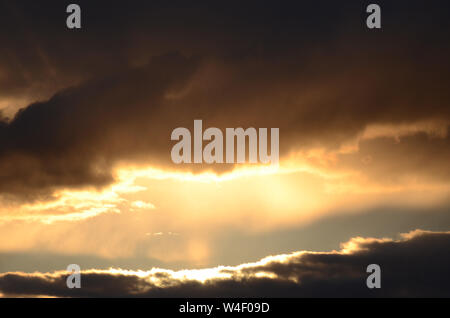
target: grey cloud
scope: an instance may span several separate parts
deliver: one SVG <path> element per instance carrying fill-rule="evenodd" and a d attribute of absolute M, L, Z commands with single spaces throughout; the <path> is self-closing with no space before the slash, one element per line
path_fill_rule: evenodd
<path fill-rule="evenodd" d="M 340 166 L 344 168 L 352 168 L 363 172 L 372 180 L 381 184 L 388 184 L 395 185 L 404 180 L 413 177 L 424 182 L 447 182 L 450 178 L 450 167 L 448 163 L 450 156 L 450 125 L 446 129 L 446 137 L 434 137 L 422 132 L 397 138 L 382 137 L 368 140 L 364 140 L 359 143 L 359 148 L 358 152 L 347 154 L 339 155 Z"/>
<path fill-rule="evenodd" d="M 170 160 L 170 132 L 177 127 L 192 128 L 194 119 L 203 119 L 204 127 L 279 127 L 281 136 L 280 150 L 282 157 L 294 150 L 319 146 L 332 150 L 355 137 L 371 123 L 412 123 L 422 120 L 450 120 L 450 116 L 446 101 L 450 100 L 447 90 L 427 84 L 432 78 L 415 71 L 407 75 L 401 75 L 395 70 L 375 70 L 380 67 L 376 61 L 365 69 L 375 73 L 360 80 L 360 69 L 364 64 L 361 56 L 343 69 L 335 58 L 329 58 L 329 70 L 313 69 L 320 62 L 310 56 L 312 65 L 290 60 L 276 62 L 266 59 L 255 61 L 250 59 L 226 60 L 211 58 L 185 57 L 177 52 L 153 58 L 147 65 L 126 70 L 88 81 L 84 84 L 63 90 L 47 101 L 35 103 L 19 111 L 11 122 L 3 122 L 0 127 L 0 165 L 2 173 L 0 192 L 24 197 L 51 196 L 53 190 L 61 187 L 102 186 L 112 182 L 112 169 L 116 163 L 123 161 L 194 170 L 232 168 L 228 166 L 173 165 Z M 440 152 L 441 144 L 448 144 L 448 137 L 443 141 L 434 142 L 421 138 L 416 145 L 426 161 L 432 161 Z M 406 160 L 415 149 L 400 147 L 399 160 Z M 425 175 L 437 173 L 429 167 L 423 167 Z M 398 81 L 409 88 L 398 91 L 396 87 Z M 409 89 L 416 90 L 416 99 L 409 98 Z M 405 172 L 414 173 L 414 165 L 402 165 L 411 169 Z M 404 67 L 414 61 L 401 62 Z"/>
<path fill-rule="evenodd" d="M 204 283 L 194 280 L 180 280 L 172 277 L 170 273 L 157 271 L 147 277 L 99 272 L 87 272 L 82 274 L 82 288 L 70 290 L 65 286 L 66 275 L 62 273 L 44 274 L 5 273 L 0 275 L 0 292 L 8 296 L 29 295 L 43 295 L 77 297 L 245 297 L 448 297 L 450 293 L 450 281 L 447 272 L 450 262 L 447 251 L 450 244 L 450 234 L 446 232 L 432 232 L 416 231 L 400 240 L 381 240 L 361 239 L 354 241 L 360 249 L 345 253 L 341 252 L 327 253 L 322 252 L 294 254 L 285 257 L 281 260 L 274 259 L 263 263 L 248 264 L 241 267 L 229 267 L 221 272 L 234 274 L 229 278 L 213 278 Z M 382 271 L 382 289 L 371 290 L 366 287 L 366 266 L 373 263 L 380 264 Z M 256 273 L 270 273 L 272 277 L 257 277 Z M 161 283 L 157 286 L 150 282 L 151 275 Z"/>
<path fill-rule="evenodd" d="M 132 69 L 115 75 L 62 91 L 47 101 L 33 104 L 19 111 L 13 120 L 0 126 L 0 163 L 2 179 L 0 183 L 0 191 L 7 194 L 20 194 L 24 196 L 36 196 L 50 195 L 56 187 L 101 186 L 112 182 L 111 166 L 116 159 L 142 153 L 143 149 L 148 150 L 158 141 L 150 137 L 159 135 L 153 130 L 158 126 L 159 109 L 165 93 L 170 89 L 182 85 L 193 71 L 197 62 L 193 59 L 188 59 L 176 54 L 169 54 L 154 59 L 144 68 Z"/>
<path fill-rule="evenodd" d="M 437 119 L 450 121 L 449 101 L 450 65 L 447 58 L 450 48 L 440 35 L 448 31 L 444 11 L 433 6 L 413 39 L 411 35 L 417 27 L 399 17 L 399 22 L 390 15 L 402 10 L 400 5 L 384 4 L 390 13 L 385 20 L 393 31 L 372 34 L 361 28 L 361 3 L 307 4 L 296 10 L 296 4 L 272 4 L 244 5 L 240 2 L 214 5 L 198 4 L 189 8 L 177 2 L 163 5 L 140 0 L 129 6 L 103 2 L 82 1 L 84 28 L 78 32 L 69 32 L 61 22 L 65 1 L 49 1 L 44 4 L 24 1 L 5 1 L 2 6 L 0 21 L 6 26 L 16 23 L 18 28 L 0 27 L 0 38 L 5 49 L 0 51 L 0 99 L 24 97 L 41 100 L 24 108 L 8 121 L 0 116 L 0 192 L 3 196 L 31 200 L 51 197 L 56 189 L 63 187 L 100 187 L 113 182 L 112 169 L 116 163 L 126 161 L 175 168 L 170 161 L 170 133 L 176 126 L 191 127 L 194 119 L 202 119 L 207 127 L 280 127 L 281 153 L 317 146 L 335 149 L 362 131 L 367 125 L 383 123 L 395 124 Z M 185 166 L 181 168 L 196 171 L 207 169 L 225 170 L 233 167 L 217 166 Z M 422 14 L 422 3 L 408 1 L 411 16 Z M 428 150 L 427 161 L 432 160 L 436 147 Z M 440 30 L 436 29 L 436 20 L 442 22 Z M 432 168 L 424 174 L 437 174 Z"/>

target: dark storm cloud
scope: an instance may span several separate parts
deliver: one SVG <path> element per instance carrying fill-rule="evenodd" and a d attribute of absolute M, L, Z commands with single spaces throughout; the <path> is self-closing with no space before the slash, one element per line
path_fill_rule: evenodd
<path fill-rule="evenodd" d="M 358 152 L 339 156 L 341 163 L 343 167 L 352 167 L 362 171 L 374 181 L 379 183 L 396 185 L 403 179 L 411 178 L 412 173 L 419 179 L 425 182 L 445 182 L 450 180 L 450 167 L 449 163 L 450 153 L 450 125 L 446 130 L 447 137 L 443 138 L 430 136 L 423 132 L 414 134 L 396 139 L 386 137 L 367 140 L 360 142 Z"/>
<path fill-rule="evenodd" d="M 286 155 L 290 150 L 318 146 L 335 149 L 373 123 L 412 123 L 422 120 L 450 120 L 450 65 L 447 58 L 450 52 L 446 38 L 449 28 L 442 2 L 429 4 L 417 1 L 392 4 L 381 2 L 385 15 L 383 32 L 370 32 L 364 26 L 364 4 L 359 1 L 341 3 L 326 1 L 299 3 L 252 2 L 201 3 L 135 1 L 132 5 L 98 1 L 80 1 L 83 17 L 82 30 L 72 31 L 65 28 L 65 1 L 6 1 L 1 4 L 0 98 L 27 98 L 43 100 L 21 110 L 10 120 L 3 119 L 0 125 L 0 193 L 28 198 L 48 196 L 58 187 L 100 186 L 113 182 L 112 167 L 122 160 L 170 166 L 170 131 L 179 126 L 191 128 L 194 119 L 203 119 L 206 127 L 279 127 L 281 135 L 281 154 Z M 429 156 L 436 154 L 432 147 Z"/>
<path fill-rule="evenodd" d="M 19 111 L 11 123 L 3 123 L 0 128 L 0 161 L 2 180 L 0 184 L 0 191 L 8 193 L 27 193 L 34 190 L 46 190 L 59 186 L 103 185 L 112 181 L 110 168 L 113 160 L 128 152 L 139 153 L 143 149 L 149 150 L 156 143 L 150 137 L 158 123 L 159 108 L 165 92 L 170 88 L 176 89 L 178 85 L 182 85 L 193 71 L 196 63 L 194 59 L 189 59 L 173 54 L 156 58 L 144 68 L 134 69 L 60 92 L 47 101 L 33 104 Z"/>
<path fill-rule="evenodd" d="M 8 296 L 33 295 L 40 295 L 84 297 L 208 297 L 339 297 L 448 297 L 450 293 L 450 281 L 447 272 L 450 265 L 450 259 L 447 252 L 450 246 L 450 233 L 415 231 L 397 241 L 389 240 L 353 239 L 354 246 L 359 248 L 351 251 L 335 253 L 308 253 L 293 254 L 277 259 L 272 259 L 266 262 L 222 269 L 222 273 L 232 274 L 230 278 L 213 278 L 203 283 L 193 280 L 183 280 L 172 277 L 170 272 L 156 271 L 145 277 L 104 272 L 86 272 L 82 274 L 82 288 L 69 290 L 65 285 L 66 275 L 62 273 L 44 274 L 5 273 L 0 276 L 0 292 Z M 371 290 L 366 287 L 366 266 L 373 263 L 381 265 L 381 289 Z M 158 280 L 160 284 L 156 287 L 149 278 Z M 273 277 L 256 277 L 262 273 L 269 274 Z"/>
<path fill-rule="evenodd" d="M 178 50 L 185 54 L 208 55 L 226 57 L 269 55 L 277 59 L 286 54 L 301 59 L 301 52 L 314 48 L 319 51 L 335 54 L 332 43 L 346 37 L 345 42 L 361 48 L 372 42 L 386 43 L 386 37 L 395 38 L 389 46 L 403 46 L 422 53 L 423 46 L 445 41 L 448 34 L 448 1 L 435 1 L 431 4 L 424 1 L 377 1 L 383 7 L 383 32 L 368 32 L 364 25 L 366 15 L 365 8 L 369 1 L 354 0 L 350 1 L 245 1 L 198 1 L 192 4 L 181 1 L 146 1 L 136 0 L 131 3 L 81 0 L 77 2 L 82 8 L 82 29 L 77 31 L 68 30 L 65 25 L 66 7 L 72 1 L 43 0 L 38 2 L 27 0 L 5 0 L 0 5 L 0 38 L 2 45 L 0 52 L 0 96 L 14 96 L 26 93 L 38 96 L 44 96 L 61 87 L 132 64 L 145 62 L 152 56 L 164 54 L 168 51 Z M 347 35 L 360 35 L 352 40 Z M 416 53 L 419 59 L 421 53 Z"/>

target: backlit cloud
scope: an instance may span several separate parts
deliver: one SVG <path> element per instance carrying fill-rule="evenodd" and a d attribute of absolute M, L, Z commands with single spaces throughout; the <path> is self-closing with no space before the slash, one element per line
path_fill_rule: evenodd
<path fill-rule="evenodd" d="M 257 262 L 244 264 L 237 266 L 222 266 L 207 269 L 174 271 L 155 268 L 149 271 L 130 271 L 118 269 L 102 270 L 86 270 L 82 272 L 82 289 L 67 289 L 66 284 L 67 272 L 44 273 L 5 273 L 0 275 L 0 292 L 7 296 L 36 295 L 43 295 L 65 297 L 228 297 L 308 297 L 312 296 L 329 297 L 357 296 L 362 297 L 415 297 L 450 296 L 449 282 L 447 272 L 450 262 L 444 251 L 448 250 L 450 243 L 450 232 L 428 232 L 418 230 L 404 235 L 398 240 L 387 239 L 355 238 L 343 245 L 342 251 L 324 252 L 301 252 L 267 257 Z M 382 289 L 374 290 L 368 289 L 366 285 L 366 266 L 374 263 L 381 266 Z"/>

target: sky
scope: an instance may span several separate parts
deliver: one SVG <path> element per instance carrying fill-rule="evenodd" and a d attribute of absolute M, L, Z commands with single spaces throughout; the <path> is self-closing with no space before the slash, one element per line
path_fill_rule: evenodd
<path fill-rule="evenodd" d="M 66 28 L 66 7 L 74 1 L 50 1 L 1 0 L 0 13 L 0 296 L 104 297 L 119 296 L 157 297 L 254 296 L 289 297 L 450 296 L 448 277 L 450 238 L 450 43 L 450 7 L 446 1 L 374 1 L 381 6 L 382 29 L 367 29 L 367 1 L 173 1 L 75 1 L 81 8 L 81 29 Z M 197 119 L 202 120 L 204 128 L 279 128 L 279 164 L 174 164 L 171 158 L 171 131 L 180 126 L 193 131 Z M 83 288 L 69 290 L 65 283 L 67 265 L 76 263 L 82 268 Z M 371 291 L 365 284 L 367 264 L 380 264 L 383 288 Z"/>

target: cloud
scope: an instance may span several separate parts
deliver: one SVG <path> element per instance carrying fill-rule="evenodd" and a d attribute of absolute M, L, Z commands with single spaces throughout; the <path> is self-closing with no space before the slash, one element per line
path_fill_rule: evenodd
<path fill-rule="evenodd" d="M 0 192 L 27 195 L 51 195 L 54 189 L 60 187 L 102 186 L 113 182 L 111 166 L 114 161 L 127 153 L 138 154 L 144 149 L 149 149 L 155 142 L 151 137 L 154 132 L 152 125 L 156 125 L 159 105 L 167 90 L 183 83 L 192 71 L 196 61 L 175 54 L 154 58 L 146 68 L 134 69 L 60 92 L 47 101 L 33 104 L 19 111 L 11 122 L 0 124 L 0 163 L 2 178 L 0 185 Z"/>
<path fill-rule="evenodd" d="M 156 167 L 197 171 L 229 169 L 233 167 L 218 165 L 173 165 L 170 159 L 170 132 L 177 127 L 192 127 L 194 118 L 202 118 L 206 127 L 280 127 L 282 160 L 293 152 L 323 149 L 332 155 L 338 154 L 344 145 L 358 137 L 372 124 L 387 123 L 394 125 L 406 122 L 412 124 L 426 120 L 443 132 L 431 139 L 426 137 L 431 133 L 428 127 L 412 136 L 395 137 L 417 141 L 408 148 L 402 147 L 396 158 L 388 157 L 374 161 L 383 167 L 407 160 L 414 153 L 417 162 L 402 166 L 400 170 L 389 168 L 391 172 L 415 173 L 415 167 L 420 163 L 438 160 L 445 173 L 438 173 L 428 165 L 422 165 L 421 169 L 425 176 L 436 176 L 448 181 L 448 168 L 445 163 L 446 153 L 441 151 L 448 142 L 447 126 L 450 121 L 450 115 L 443 101 L 450 100 L 447 91 L 427 84 L 433 78 L 415 74 L 403 75 L 401 70 L 378 71 L 379 65 L 369 66 L 364 84 L 358 83 L 359 69 L 364 66 L 361 60 L 345 67 L 345 76 L 339 75 L 342 71 L 337 60 L 330 58 L 331 68 L 326 70 L 304 70 L 303 62 L 292 65 L 290 60 L 280 63 L 269 60 L 256 61 L 244 59 L 227 62 L 215 59 L 188 58 L 176 53 L 153 58 L 145 67 L 133 68 L 59 92 L 47 101 L 35 103 L 19 111 L 11 121 L 2 123 L 0 127 L 0 166 L 2 173 L 0 193 L 29 198 L 51 198 L 54 191 L 60 188 L 102 187 L 115 181 L 114 168 L 122 162 L 144 164 Z M 369 149 L 360 147 L 357 153 L 362 149 L 376 154 L 381 151 L 377 141 L 388 143 L 394 138 L 389 130 L 388 137 L 377 136 Z M 392 89 L 399 80 L 410 88 L 402 91 Z M 415 89 L 420 96 L 414 100 L 409 97 L 409 89 Z M 360 171 L 367 167 L 358 167 L 361 160 L 357 158 L 357 162 L 349 167 Z M 415 61 L 407 61 L 402 68 Z M 361 139 L 358 146 L 366 140 Z"/>
<path fill-rule="evenodd" d="M 49 1 L 47 6 L 20 1 L 2 3 L 2 22 L 18 25 L 12 32 L 4 28 L 0 31 L 5 49 L 0 52 L 0 103 L 11 109 L 23 108 L 10 118 L 0 121 L 0 192 L 4 197 L 31 200 L 52 198 L 59 188 L 102 187 L 115 181 L 114 168 L 122 162 L 142 163 L 155 167 L 196 171 L 213 170 L 217 172 L 233 168 L 228 166 L 173 166 L 170 160 L 170 132 L 177 127 L 191 127 L 194 119 L 203 119 L 205 125 L 219 127 L 279 127 L 283 159 L 291 153 L 319 148 L 334 153 L 375 125 L 391 125 L 392 129 L 375 135 L 380 138 L 404 131 L 404 126 L 418 126 L 414 133 L 421 134 L 436 130 L 446 131 L 450 122 L 449 99 L 449 47 L 439 36 L 449 26 L 439 6 L 429 8 L 430 18 L 422 19 L 422 4 L 408 2 L 409 14 L 420 16 L 423 23 L 414 38 L 410 36 L 417 27 L 401 18 L 390 24 L 390 33 L 368 35 L 360 25 L 361 7 L 350 4 L 304 5 L 299 9 L 293 4 L 258 4 L 258 15 L 254 6 L 230 2 L 224 7 L 220 3 L 211 7 L 200 4 L 187 15 L 185 6 L 164 5 L 141 2 L 132 6 L 82 2 L 84 29 L 71 33 L 61 25 L 60 15 L 65 12 L 64 2 Z M 438 135 L 442 142 L 429 142 L 421 136 L 414 148 L 425 149 L 413 164 L 401 165 L 403 174 L 414 174 L 417 164 L 447 157 L 438 150 L 448 143 L 448 133 Z M 444 174 L 422 165 L 420 177 L 439 177 L 448 181 L 448 165 L 440 164 Z M 384 159 L 406 162 L 414 149 L 405 150 L 397 157 Z M 387 161 L 387 169 L 377 169 L 373 174 L 396 171 Z M 403 10 L 403 6 L 383 3 L 394 12 Z M 386 162 L 373 159 L 383 167 Z M 186 21 L 175 18 L 182 14 Z M 310 19 L 315 13 L 320 18 Z M 424 121 L 429 126 L 420 128 Z"/>
<path fill-rule="evenodd" d="M 450 248 L 450 232 L 432 232 L 418 230 L 402 235 L 399 240 L 366 238 L 357 237 L 342 245 L 342 251 L 324 252 L 297 252 L 289 254 L 266 257 L 258 262 L 244 264 L 237 266 L 222 266 L 208 269 L 173 271 L 154 268 L 150 271 L 129 271 L 117 269 L 103 270 L 87 270 L 82 272 L 82 288 L 69 290 L 65 284 L 67 273 L 63 272 L 26 274 L 18 272 L 4 273 L 0 275 L 0 292 L 7 296 L 36 295 L 44 295 L 64 297 L 434 297 L 448 297 L 450 293 L 449 281 L 447 273 L 450 263 L 450 259 L 445 252 Z M 366 266 L 373 263 L 381 266 L 381 289 L 371 290 L 366 287 Z"/>

